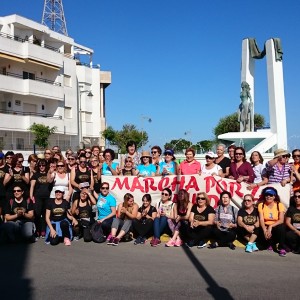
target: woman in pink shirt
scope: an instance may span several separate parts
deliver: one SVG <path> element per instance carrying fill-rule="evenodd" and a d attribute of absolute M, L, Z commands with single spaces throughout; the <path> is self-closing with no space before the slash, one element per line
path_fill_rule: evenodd
<path fill-rule="evenodd" d="M 185 152 L 186 158 L 187 159 L 180 163 L 180 169 L 179 173 L 180 175 L 184 175 L 201 174 L 201 166 L 200 162 L 196 161 L 195 158 L 195 150 L 192 148 L 187 148 Z"/>

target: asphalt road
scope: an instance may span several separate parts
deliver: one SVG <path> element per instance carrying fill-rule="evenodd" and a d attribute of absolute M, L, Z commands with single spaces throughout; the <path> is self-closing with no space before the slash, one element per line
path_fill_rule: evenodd
<path fill-rule="evenodd" d="M 238 248 L 234 251 L 227 248 L 207 249 L 188 248 L 184 247 L 176 248 L 166 248 L 163 244 L 155 248 L 150 247 L 149 243 L 135 246 L 132 242 L 122 243 L 118 246 L 108 246 L 104 244 L 85 243 L 81 240 L 68 247 L 61 244 L 57 246 L 46 245 L 40 240 L 34 244 L 26 245 L 10 245 L 0 246 L 1 264 L 0 299 L 105 299 L 239 299 L 299 299 L 300 256 L 290 253 L 285 257 L 279 257 L 278 254 L 265 251 L 249 254 L 244 252 L 243 248 Z"/>

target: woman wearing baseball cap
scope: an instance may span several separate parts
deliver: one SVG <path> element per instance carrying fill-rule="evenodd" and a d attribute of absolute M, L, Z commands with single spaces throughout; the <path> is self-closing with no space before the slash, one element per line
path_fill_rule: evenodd
<path fill-rule="evenodd" d="M 177 175 L 178 166 L 176 162 L 175 161 L 174 151 L 171 149 L 166 149 L 164 152 L 164 156 L 165 158 L 163 162 L 160 162 L 156 172 L 156 175 L 160 175 L 164 176 L 169 175 Z"/>

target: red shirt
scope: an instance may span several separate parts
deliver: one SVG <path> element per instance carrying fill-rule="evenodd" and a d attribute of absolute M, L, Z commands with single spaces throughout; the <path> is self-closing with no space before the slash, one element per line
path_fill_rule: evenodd
<path fill-rule="evenodd" d="M 201 165 L 199 161 L 194 160 L 191 162 L 189 162 L 185 160 L 186 161 L 184 161 L 180 163 L 180 167 L 181 175 L 186 175 L 199 174 L 201 170 Z"/>

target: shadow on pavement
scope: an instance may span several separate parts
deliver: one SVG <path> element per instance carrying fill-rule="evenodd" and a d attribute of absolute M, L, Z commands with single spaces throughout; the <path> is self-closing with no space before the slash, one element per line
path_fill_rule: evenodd
<path fill-rule="evenodd" d="M 1 283 L 0 294 L 0 299 L 9 299 L 28 300 L 32 298 L 31 280 L 24 278 L 25 268 L 26 268 L 28 248 L 30 247 L 30 245 L 24 244 L 11 244 L 9 245 L 0 245 L 0 258 L 1 263 L 0 272 Z"/>
<path fill-rule="evenodd" d="M 187 256 L 195 267 L 199 273 L 201 275 L 208 285 L 207 291 L 211 294 L 214 299 L 231 300 L 235 299 L 230 295 L 230 294 L 228 290 L 218 285 L 218 284 L 212 277 L 204 267 L 195 256 L 188 247 L 183 246 L 182 248 Z"/>

